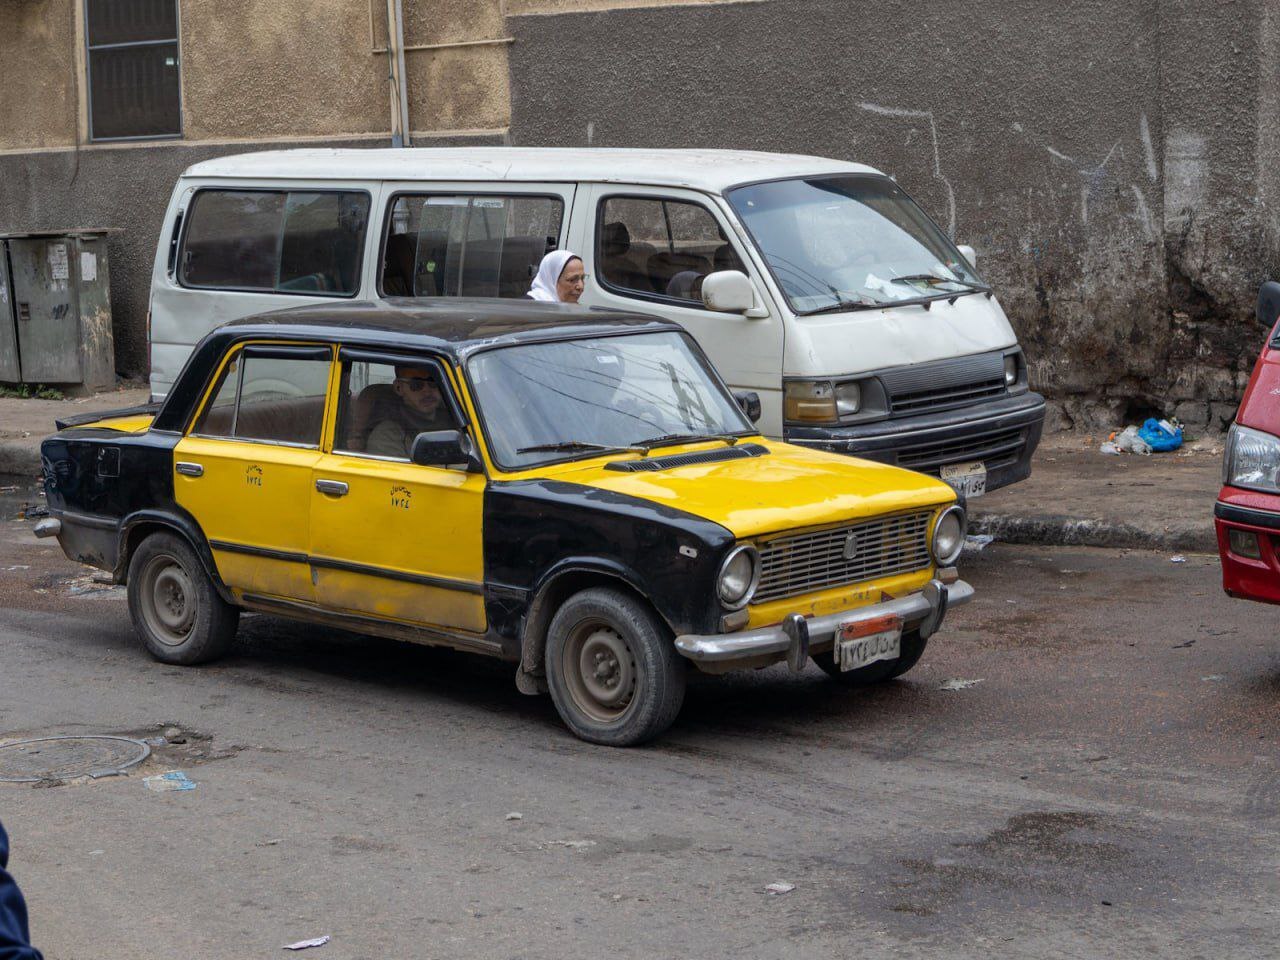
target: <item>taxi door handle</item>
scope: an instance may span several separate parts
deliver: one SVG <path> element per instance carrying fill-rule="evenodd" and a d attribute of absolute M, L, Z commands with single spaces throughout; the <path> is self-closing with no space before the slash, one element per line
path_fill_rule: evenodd
<path fill-rule="evenodd" d="M 345 496 L 348 492 L 349 487 L 347 483 L 340 481 L 325 479 L 316 479 L 315 486 L 318 491 L 325 494 L 338 497 Z"/>
<path fill-rule="evenodd" d="M 177 462 L 175 465 L 176 472 L 183 475 L 193 477 L 199 477 L 203 475 L 204 470 L 201 464 L 190 462 Z"/>

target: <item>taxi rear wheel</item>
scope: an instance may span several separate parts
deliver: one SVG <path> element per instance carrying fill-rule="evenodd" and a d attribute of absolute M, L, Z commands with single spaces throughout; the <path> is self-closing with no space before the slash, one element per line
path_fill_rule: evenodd
<path fill-rule="evenodd" d="M 610 588 L 592 588 L 571 596 L 558 610 L 549 627 L 545 656 L 545 669 L 551 695 L 560 716 L 573 733 L 586 741 L 615 746 L 630 746 L 650 740 L 669 728 L 682 706 L 687 672 L 664 625 L 645 604 L 623 591 Z"/>
<path fill-rule="evenodd" d="M 147 650 L 153 658 L 168 664 L 191 665 L 207 662 L 222 656 L 230 646 L 238 626 L 239 610 L 220 597 L 192 548 L 180 537 L 167 533 L 156 533 L 146 538 L 135 551 L 130 561 L 128 576 L 128 597 L 130 616 Z"/>
<path fill-rule="evenodd" d="M 812 659 L 832 679 L 845 686 L 858 687 L 887 681 L 902 675 L 914 667 L 921 658 L 928 642 L 921 638 L 917 631 L 902 633 L 900 644 L 900 656 L 896 659 L 877 662 L 857 670 L 841 671 L 832 652 L 814 654 Z"/>

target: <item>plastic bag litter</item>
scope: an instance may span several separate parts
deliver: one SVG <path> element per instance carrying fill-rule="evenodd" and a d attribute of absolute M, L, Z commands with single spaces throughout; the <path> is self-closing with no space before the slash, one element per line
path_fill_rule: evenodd
<path fill-rule="evenodd" d="M 1130 425 L 1114 437 L 1114 443 L 1120 450 L 1146 456 L 1152 452 L 1152 447 L 1141 437 L 1138 427 Z"/>
<path fill-rule="evenodd" d="M 1183 432 L 1181 427 L 1177 422 L 1165 419 L 1157 420 L 1149 417 L 1138 431 L 1139 437 L 1148 444 L 1154 452 L 1165 452 L 1177 449 L 1183 444 Z"/>
<path fill-rule="evenodd" d="M 1099 449 L 1102 454 L 1109 455 L 1121 455 L 1123 451 L 1112 440 L 1107 440 L 1102 443 Z"/>

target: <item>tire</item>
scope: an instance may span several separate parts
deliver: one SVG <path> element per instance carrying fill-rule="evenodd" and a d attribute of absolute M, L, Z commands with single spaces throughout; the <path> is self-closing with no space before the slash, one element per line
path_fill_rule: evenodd
<path fill-rule="evenodd" d="M 810 658 L 836 682 L 849 687 L 861 687 L 888 681 L 904 674 L 915 666 L 921 658 L 927 645 L 927 640 L 921 639 L 917 631 L 903 633 L 900 645 L 900 656 L 896 659 L 877 662 L 856 670 L 841 671 L 834 659 L 833 651 L 814 655 Z"/>
<path fill-rule="evenodd" d="M 592 588 L 571 596 L 557 611 L 549 627 L 545 653 L 545 670 L 551 695 L 560 716 L 572 732 L 585 741 L 612 746 L 631 746 L 650 740 L 670 727 L 680 710 L 685 692 L 686 666 L 676 651 L 669 632 L 645 603 L 615 588 Z M 599 665 L 591 672 L 584 667 L 591 663 Z"/>
<path fill-rule="evenodd" d="M 169 533 L 155 533 L 147 537 L 135 551 L 128 568 L 128 602 L 131 619 L 147 650 L 154 659 L 168 664 L 193 665 L 211 661 L 225 655 L 235 635 L 240 610 L 220 597 L 196 554 L 184 539 Z"/>

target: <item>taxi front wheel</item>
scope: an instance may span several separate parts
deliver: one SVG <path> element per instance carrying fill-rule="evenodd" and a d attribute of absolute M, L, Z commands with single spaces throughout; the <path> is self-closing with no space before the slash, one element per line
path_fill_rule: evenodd
<path fill-rule="evenodd" d="M 193 665 L 214 660 L 225 653 L 234 639 L 240 611 L 220 597 L 195 553 L 185 540 L 168 532 L 149 535 L 138 547 L 130 560 L 128 575 L 128 603 L 131 618 L 150 655 L 165 664 Z"/>
<path fill-rule="evenodd" d="M 645 603 L 620 590 L 604 587 L 587 589 L 569 598 L 558 610 L 549 627 L 545 656 L 545 667 L 551 696 L 562 719 L 574 734 L 587 741 L 614 746 L 630 746 L 650 740 L 670 728 L 681 707 L 685 691 L 686 665 L 676 652 L 670 633 Z"/>
<path fill-rule="evenodd" d="M 848 671 L 841 671 L 831 652 L 813 655 L 814 662 L 835 681 L 845 686 L 858 687 L 887 681 L 902 675 L 914 667 L 922 656 L 928 641 L 921 638 L 917 630 L 902 634 L 900 644 L 900 655 L 895 659 L 874 663 L 862 668 Z"/>

